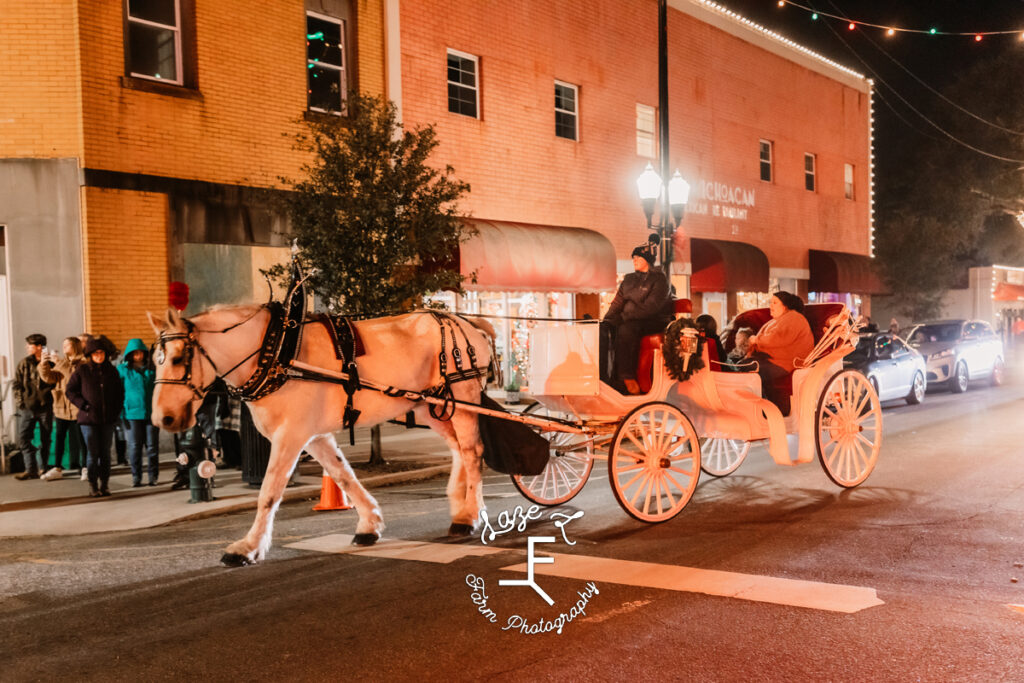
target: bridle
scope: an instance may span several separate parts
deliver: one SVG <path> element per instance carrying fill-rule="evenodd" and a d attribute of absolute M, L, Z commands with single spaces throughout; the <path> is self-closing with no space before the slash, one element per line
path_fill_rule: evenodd
<path fill-rule="evenodd" d="M 203 400 L 217 379 L 224 379 L 239 367 L 259 353 L 263 346 L 258 346 L 255 350 L 225 372 L 220 372 L 215 363 L 197 338 L 200 333 L 213 334 L 223 334 L 241 326 L 254 318 L 268 306 L 262 305 L 241 321 L 219 330 L 201 330 L 190 320 L 186 318 L 180 319 L 186 328 L 186 332 L 160 332 L 157 341 L 157 349 L 154 355 L 155 364 L 163 366 L 166 356 L 166 342 L 179 340 L 184 341 L 184 349 L 183 362 L 185 369 L 183 377 L 177 378 L 157 378 L 154 383 L 185 386 L 191 391 L 195 400 Z M 207 384 L 200 382 L 198 387 L 192 380 L 193 366 L 196 350 L 212 366 L 215 376 L 214 380 Z"/>

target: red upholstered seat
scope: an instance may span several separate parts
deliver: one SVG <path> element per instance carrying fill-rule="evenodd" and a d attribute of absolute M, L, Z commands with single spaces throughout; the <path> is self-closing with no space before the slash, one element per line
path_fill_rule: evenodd
<path fill-rule="evenodd" d="M 641 341 L 637 370 L 637 382 L 642 392 L 648 393 L 652 385 L 653 378 L 652 374 L 653 368 L 654 351 L 661 349 L 663 334 L 655 334 L 643 337 Z M 692 313 L 692 303 L 690 299 L 675 299 L 673 303 L 673 310 L 677 317 L 682 314 Z"/>

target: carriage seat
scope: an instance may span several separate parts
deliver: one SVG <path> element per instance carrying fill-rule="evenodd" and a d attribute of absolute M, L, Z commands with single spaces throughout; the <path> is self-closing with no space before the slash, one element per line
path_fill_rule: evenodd
<path fill-rule="evenodd" d="M 643 394 L 649 393 L 653 380 L 653 367 L 654 351 L 662 349 L 663 333 L 644 336 L 641 341 L 637 370 L 637 382 Z M 674 299 L 673 304 L 673 311 L 676 318 L 692 312 L 692 303 L 690 299 Z"/>
<path fill-rule="evenodd" d="M 820 341 L 824 334 L 828 320 L 842 310 L 843 305 L 838 303 L 805 304 L 804 314 L 808 321 L 816 344 Z M 755 334 L 759 332 L 762 326 L 771 319 L 768 308 L 748 310 L 736 316 L 724 341 L 724 347 L 727 353 L 735 347 L 735 334 L 738 329 L 745 327 L 753 329 Z M 791 396 L 793 391 L 792 373 L 777 378 L 775 388 L 779 395 L 786 396 Z"/>

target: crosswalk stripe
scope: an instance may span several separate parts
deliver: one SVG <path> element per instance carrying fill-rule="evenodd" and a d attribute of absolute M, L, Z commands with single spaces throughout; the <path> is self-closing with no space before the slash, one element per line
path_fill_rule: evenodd
<path fill-rule="evenodd" d="M 550 553 L 556 560 L 553 564 L 534 565 L 534 573 L 596 582 L 603 582 L 696 593 L 844 613 L 854 613 L 870 607 L 884 604 L 872 588 L 753 575 L 722 571 L 587 556 Z M 527 565 L 523 563 L 501 568 L 508 571 L 527 572 Z"/>
<path fill-rule="evenodd" d="M 355 555 L 446 564 L 466 557 L 485 556 L 509 551 L 509 549 L 472 545 L 434 543 L 396 539 L 385 539 L 371 546 L 351 546 L 353 536 L 344 534 L 332 534 L 326 536 L 309 539 L 285 545 L 285 547 L 326 553 Z"/>
<path fill-rule="evenodd" d="M 554 564 L 534 564 L 535 574 L 590 581 L 695 593 L 843 613 L 853 613 L 884 603 L 873 588 L 745 574 L 732 572 L 560 553 L 542 553 L 556 558 Z M 523 549 L 481 546 L 474 544 L 451 544 L 395 539 L 385 539 L 372 546 L 351 546 L 352 535 L 332 534 L 284 545 L 289 548 L 325 553 L 353 555 L 446 564 L 469 557 L 489 556 L 501 553 L 524 553 Z M 505 571 L 527 572 L 527 564 L 521 563 L 500 568 Z M 1023 612 L 1024 605 L 1008 605 Z"/>

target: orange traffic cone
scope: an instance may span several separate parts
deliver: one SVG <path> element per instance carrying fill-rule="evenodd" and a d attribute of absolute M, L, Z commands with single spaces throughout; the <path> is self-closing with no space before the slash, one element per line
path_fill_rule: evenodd
<path fill-rule="evenodd" d="M 346 495 L 328 475 L 325 470 L 322 477 L 322 489 L 319 503 L 311 509 L 315 511 L 344 510 L 352 508 L 347 499 Z"/>

